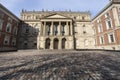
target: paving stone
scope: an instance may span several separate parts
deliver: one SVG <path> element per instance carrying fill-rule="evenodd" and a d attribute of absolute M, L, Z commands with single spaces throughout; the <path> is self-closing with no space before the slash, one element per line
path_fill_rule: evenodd
<path fill-rule="evenodd" d="M 61 50 L 57 51 L 36 51 L 38 50 L 33 51 L 27 50 L 29 51 L 26 51 L 10 52 L 6 54 L 0 54 L 0 80 L 120 80 L 120 53 L 118 52 L 97 51 L 73 51 L 64 51 Z"/>

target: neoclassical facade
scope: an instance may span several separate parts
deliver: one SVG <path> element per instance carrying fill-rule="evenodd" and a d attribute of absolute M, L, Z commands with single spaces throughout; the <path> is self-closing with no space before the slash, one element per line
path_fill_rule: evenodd
<path fill-rule="evenodd" d="M 89 12 L 80 12 L 62 11 L 22 11 L 21 16 L 21 18 L 24 22 L 21 28 L 21 31 L 23 31 L 20 36 L 22 36 L 20 39 L 20 47 L 21 49 L 28 48 L 26 49 L 31 49 L 36 47 L 38 49 L 77 49 L 94 48 L 94 42 L 93 31 L 91 25 L 91 17 Z"/>
<path fill-rule="evenodd" d="M 90 12 L 83 12 L 63 11 L 43 11 L 45 10 L 39 11 L 30 11 L 22 10 L 21 15 L 21 19 L 18 18 L 6 8 L 2 5 L 0 3 L 0 51 L 16 50 L 21 49 L 52 49 L 50 50 L 59 49 L 92 49 L 111 50 L 120 50 L 120 0 L 111 0 L 109 4 L 104 7 L 95 17 L 91 19 L 91 15 Z"/>

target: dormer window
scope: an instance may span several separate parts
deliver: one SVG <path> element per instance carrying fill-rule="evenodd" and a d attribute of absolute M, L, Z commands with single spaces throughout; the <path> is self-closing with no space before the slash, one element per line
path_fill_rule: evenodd
<path fill-rule="evenodd" d="M 11 32 L 11 28 L 12 28 L 10 23 L 7 23 L 6 29 L 7 30 L 5 31 L 10 33 Z"/>

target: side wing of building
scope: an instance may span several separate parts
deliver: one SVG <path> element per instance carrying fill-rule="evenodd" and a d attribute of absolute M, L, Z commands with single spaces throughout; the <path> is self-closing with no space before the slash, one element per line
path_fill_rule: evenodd
<path fill-rule="evenodd" d="M 94 34 L 96 41 L 96 45 L 97 49 L 101 49 L 114 50 L 120 50 L 120 1 L 118 0 L 113 0 L 102 10 L 101 10 L 99 14 L 93 18 L 92 24 L 93 24 L 94 31 L 95 35 Z"/>
<path fill-rule="evenodd" d="M 1 4 L 0 5 L 0 51 L 4 51 L 17 50 L 17 42 L 18 36 L 17 38 L 19 26 L 20 20 L 13 14 Z"/>

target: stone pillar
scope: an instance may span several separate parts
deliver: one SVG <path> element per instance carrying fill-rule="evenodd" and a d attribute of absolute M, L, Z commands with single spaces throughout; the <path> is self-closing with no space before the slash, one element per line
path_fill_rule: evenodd
<path fill-rule="evenodd" d="M 53 26 L 53 22 L 51 22 L 51 28 L 50 33 L 51 31 L 51 36 L 53 36 L 53 31 L 54 33 L 53 29 L 54 31 Z"/>
<path fill-rule="evenodd" d="M 71 32 L 70 30 L 71 33 L 69 34 L 73 35 L 73 26 L 71 21 L 70 24 L 70 28 Z"/>
<path fill-rule="evenodd" d="M 40 37 L 38 35 L 37 40 L 37 48 L 39 51 L 40 47 L 40 42 L 39 44 L 40 40 Z"/>
<path fill-rule="evenodd" d="M 46 22 L 44 22 L 43 31 L 43 36 L 47 35 L 46 34 Z"/>
<path fill-rule="evenodd" d="M 116 28 L 118 26 L 120 26 L 119 17 L 118 18 L 117 8 L 115 6 L 112 10 L 112 11 L 114 14 L 113 15 Z M 112 26 L 113 26 L 113 25 L 112 24 Z"/>
<path fill-rule="evenodd" d="M 42 22 L 40 22 L 40 27 L 39 32 L 39 36 L 43 36 L 43 31 L 42 26 L 43 28 Z"/>
<path fill-rule="evenodd" d="M 50 49 L 53 49 L 53 43 L 54 45 L 53 40 L 54 39 L 51 39 L 50 45 Z"/>
<path fill-rule="evenodd" d="M 61 41 L 62 43 L 61 39 L 59 39 L 58 48 L 59 49 L 61 49 Z"/>
<path fill-rule="evenodd" d="M 66 35 L 69 35 L 69 26 L 67 21 L 66 24 Z"/>

